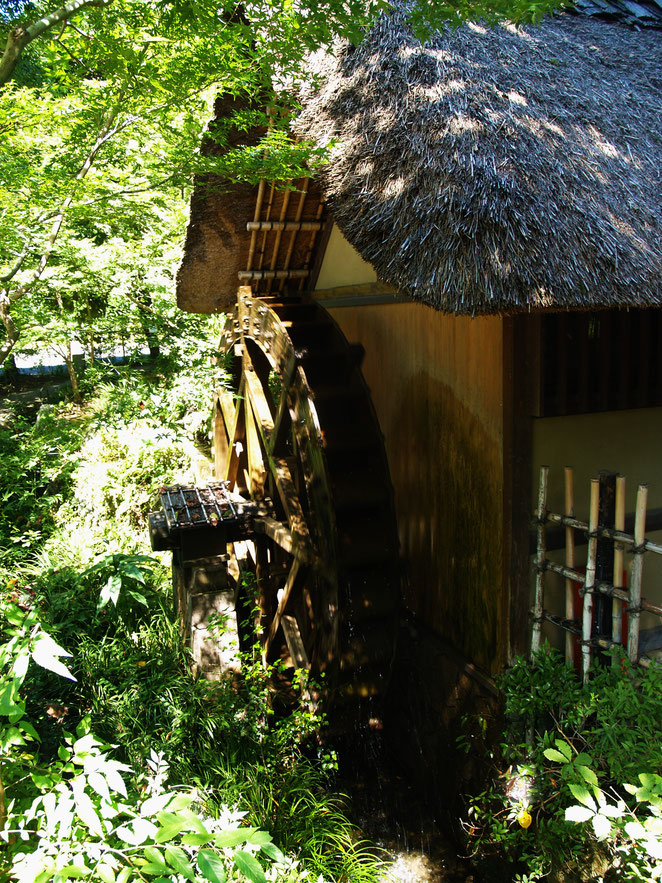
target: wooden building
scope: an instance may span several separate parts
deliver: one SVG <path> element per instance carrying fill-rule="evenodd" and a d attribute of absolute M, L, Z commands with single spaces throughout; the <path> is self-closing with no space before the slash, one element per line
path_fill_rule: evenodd
<path fill-rule="evenodd" d="M 177 282 L 180 307 L 203 313 L 228 309 L 239 281 L 266 295 L 284 290 L 306 292 L 325 306 L 349 340 L 365 349 L 362 368 L 385 441 L 398 521 L 405 607 L 470 663 L 492 675 L 528 645 L 531 584 L 531 522 L 537 470 L 542 462 L 561 472 L 566 463 L 576 466 L 578 487 L 603 468 L 625 472 L 631 483 L 649 482 L 651 507 L 662 507 L 662 285 L 662 42 L 660 30 L 565 13 L 534 27 L 466 25 L 419 43 L 400 8 L 381 18 L 358 49 L 345 44 L 318 60 L 319 81 L 304 97 L 295 133 L 318 144 L 331 144 L 331 160 L 314 180 L 296 182 L 291 190 L 263 181 L 259 188 L 239 184 L 220 194 L 195 194 L 185 256 Z M 561 512 L 560 490 L 551 488 L 552 504 Z"/>

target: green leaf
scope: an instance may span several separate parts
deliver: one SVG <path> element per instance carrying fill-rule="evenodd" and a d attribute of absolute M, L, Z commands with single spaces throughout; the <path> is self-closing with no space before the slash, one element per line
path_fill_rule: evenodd
<path fill-rule="evenodd" d="M 188 879 L 193 880 L 195 875 L 193 867 L 189 862 L 185 852 L 180 847 L 168 846 L 165 849 L 165 857 L 168 864 L 180 874 Z"/>
<path fill-rule="evenodd" d="M 163 843 L 172 839 L 183 831 L 189 829 L 189 825 L 188 821 L 175 813 L 167 812 L 158 812 L 157 819 L 161 826 L 158 831 L 154 839 L 158 843 Z"/>
<path fill-rule="evenodd" d="M 569 762 L 572 756 L 572 750 L 568 743 L 563 740 L 559 739 L 555 739 L 555 744 L 560 752 L 564 757 L 565 760 Z"/>
<path fill-rule="evenodd" d="M 544 755 L 548 760 L 559 763 L 567 763 L 567 758 L 557 750 L 550 748 L 544 750 Z"/>
<path fill-rule="evenodd" d="M 145 858 L 150 862 L 161 866 L 161 873 L 167 872 L 167 866 L 163 855 L 161 851 L 151 846 L 146 846 L 143 851 Z"/>
<path fill-rule="evenodd" d="M 82 867 L 74 864 L 70 864 L 59 870 L 58 868 L 57 875 L 63 879 L 77 878 L 77 879 L 89 877 L 91 873 L 90 869 L 84 866 Z"/>
<path fill-rule="evenodd" d="M 131 560 L 124 559 L 119 563 L 119 568 L 126 576 L 143 584 L 145 583 L 145 578 L 143 572 Z"/>
<path fill-rule="evenodd" d="M 278 863 L 285 863 L 285 857 L 281 850 L 273 843 L 266 843 L 261 845 L 261 851 L 271 859 Z"/>
<path fill-rule="evenodd" d="M 126 593 L 136 601 L 145 607 L 148 607 L 148 603 L 146 597 L 142 594 L 138 592 L 131 589 L 127 589 Z"/>
<path fill-rule="evenodd" d="M 576 756 L 575 761 L 576 765 L 590 766 L 593 762 L 591 757 L 587 753 L 581 752 Z"/>
<path fill-rule="evenodd" d="M 586 788 L 580 785 L 570 782 L 568 786 L 574 797 L 580 802 L 595 812 L 597 808 L 595 801 Z"/>
<path fill-rule="evenodd" d="M 268 883 L 263 868 L 254 856 L 242 850 L 238 850 L 234 855 L 234 863 L 238 870 L 246 876 L 253 883 Z"/>
<path fill-rule="evenodd" d="M 212 883 L 225 883 L 226 879 L 226 873 L 222 858 L 216 853 L 208 849 L 203 849 L 198 853 L 197 862 L 198 867 L 204 878 Z"/>
<path fill-rule="evenodd" d="M 218 848 L 233 847 L 245 842 L 251 834 L 255 833 L 259 829 L 248 827 L 245 828 L 223 831 L 217 834 L 214 839 L 214 843 Z"/>
<path fill-rule="evenodd" d="M 596 786 L 598 785 L 598 781 L 596 773 L 590 768 L 583 765 L 577 764 L 574 766 L 587 783 Z"/>
<path fill-rule="evenodd" d="M 643 786 L 647 789 L 651 789 L 655 787 L 657 777 L 653 774 L 647 773 L 639 773 L 638 777 Z"/>
<path fill-rule="evenodd" d="M 103 883 L 115 883 L 116 879 L 114 871 L 108 865 L 104 864 L 100 864 L 96 866 L 95 871 L 96 874 Z"/>
<path fill-rule="evenodd" d="M 113 574 L 108 579 L 101 592 L 97 606 L 97 611 L 101 611 L 111 600 L 116 607 L 122 586 L 122 578 L 117 574 Z"/>
<path fill-rule="evenodd" d="M 167 873 L 167 868 L 163 865 L 156 863 L 148 862 L 140 867 L 140 872 L 147 874 L 151 876 L 162 876 L 165 870 Z"/>
<path fill-rule="evenodd" d="M 7 620 L 12 624 L 16 626 L 21 626 L 26 618 L 25 614 L 18 606 L 10 602 L 5 605 L 2 612 Z"/>
<path fill-rule="evenodd" d="M 13 681 L 6 683 L 0 690 L 0 714 L 8 716 L 14 714 L 18 710 L 19 706 L 14 700 L 15 692 Z"/>
<path fill-rule="evenodd" d="M 213 838 L 213 834 L 206 834 L 190 833 L 182 836 L 181 841 L 182 844 L 192 846 L 200 846 L 209 843 Z"/>

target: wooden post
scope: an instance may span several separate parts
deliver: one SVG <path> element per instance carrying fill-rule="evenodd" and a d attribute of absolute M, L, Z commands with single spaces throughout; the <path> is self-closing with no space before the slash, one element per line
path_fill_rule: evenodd
<path fill-rule="evenodd" d="M 633 552 L 634 556 L 632 571 L 630 595 L 630 604 L 628 610 L 628 655 L 634 665 L 638 660 L 639 654 L 638 650 L 641 600 L 641 588 L 645 534 L 645 525 L 648 490 L 648 486 L 642 483 L 638 489 L 635 513 L 634 542 Z"/>
<path fill-rule="evenodd" d="M 616 473 L 608 471 L 601 470 L 599 474 L 599 503 L 598 528 L 614 529 L 615 509 Z M 592 637 L 608 640 L 611 636 L 612 630 L 612 605 L 608 596 L 599 592 L 594 594 Z M 613 584 L 614 545 L 610 538 L 600 536 L 597 541 L 596 562 L 596 582 Z M 603 663 L 607 661 L 603 651 L 598 651 L 598 659 Z"/>
<path fill-rule="evenodd" d="M 537 514 L 537 543 L 536 566 L 536 582 L 531 649 L 531 658 L 535 655 L 540 648 L 544 605 L 544 568 L 546 556 L 546 548 L 545 525 L 549 466 L 541 466 Z"/>
<path fill-rule="evenodd" d="M 614 526 L 616 531 L 624 531 L 625 519 L 625 494 L 626 482 L 624 476 L 618 476 L 616 480 L 615 509 L 615 521 Z M 618 541 L 614 541 L 614 551 L 613 584 L 615 588 L 623 588 L 624 555 L 624 544 Z M 614 644 L 622 644 L 622 601 L 616 597 L 612 598 L 612 640 Z M 612 665 L 618 665 L 619 661 L 617 657 L 612 656 Z"/>
<path fill-rule="evenodd" d="M 593 599 L 596 571 L 597 543 L 597 534 L 599 514 L 599 507 L 600 485 L 598 479 L 591 479 L 588 556 L 584 586 L 582 630 L 582 671 L 584 684 L 588 682 L 591 658 L 592 617 L 593 607 Z"/>
<path fill-rule="evenodd" d="M 574 517 L 574 492 L 572 467 L 565 467 L 564 471 L 565 477 L 565 516 Z M 575 564 L 575 546 L 574 529 L 570 526 L 565 527 L 565 565 L 574 570 Z M 565 619 L 571 621 L 574 617 L 574 588 L 572 579 L 565 578 Z M 566 665 L 573 667 L 573 635 L 570 631 L 566 631 L 565 638 L 565 653 Z"/>

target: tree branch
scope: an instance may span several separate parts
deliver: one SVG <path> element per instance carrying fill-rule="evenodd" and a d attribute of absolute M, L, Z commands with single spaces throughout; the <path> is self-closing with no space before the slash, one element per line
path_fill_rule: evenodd
<path fill-rule="evenodd" d="M 32 41 L 56 25 L 65 21 L 70 17 L 86 7 L 93 7 L 102 8 L 110 4 L 113 0 L 71 0 L 58 9 L 46 15 L 27 27 L 16 27 L 9 32 L 3 56 L 0 60 L 0 87 L 11 79 L 23 51 Z"/>
<path fill-rule="evenodd" d="M 120 95 L 112 108 L 108 112 L 94 143 L 74 180 L 71 192 L 64 200 L 54 217 L 50 232 L 43 249 L 38 265 L 29 279 L 16 291 L 9 296 L 9 302 L 14 303 L 26 295 L 35 282 L 39 280 L 45 269 L 64 221 L 66 213 L 74 199 L 75 191 L 75 185 L 83 180 L 92 166 L 100 149 L 107 141 L 133 121 L 131 117 L 121 123 L 113 125 L 120 110 L 121 104 L 121 97 Z"/>

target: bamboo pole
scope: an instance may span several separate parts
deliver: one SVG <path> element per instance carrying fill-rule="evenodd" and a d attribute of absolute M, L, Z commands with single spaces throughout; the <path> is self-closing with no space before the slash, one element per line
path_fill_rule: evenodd
<path fill-rule="evenodd" d="M 255 223 L 259 221 L 262 208 L 262 205 L 266 183 L 264 179 L 261 179 L 258 186 L 258 191 L 256 199 L 256 206 L 254 216 L 254 221 Z M 250 271 L 252 268 L 252 264 L 256 245 L 257 237 L 256 230 L 252 230 L 246 269 Z"/>
<path fill-rule="evenodd" d="M 564 578 L 583 583 L 585 575 L 576 570 L 572 570 L 564 565 L 558 564 L 548 560 L 543 565 L 545 570 L 555 573 Z M 596 580 L 594 587 L 595 591 L 611 597 L 618 598 L 622 601 L 629 603 L 630 597 L 626 588 L 615 588 L 610 584 Z M 641 610 L 662 616 L 662 606 L 651 603 L 642 598 L 640 604 Z"/>
<path fill-rule="evenodd" d="M 565 467 L 564 471 L 565 485 L 565 515 L 574 517 L 574 498 L 573 471 L 571 467 Z M 575 553 L 574 530 L 569 524 L 565 526 L 565 562 L 567 567 L 574 569 L 575 565 Z M 565 584 L 565 619 L 569 621 L 574 618 L 574 590 L 573 581 L 566 577 Z M 566 665 L 573 667 L 573 655 L 574 641 L 572 633 L 566 631 L 565 642 L 565 653 Z"/>
<path fill-rule="evenodd" d="M 544 568 L 546 552 L 545 522 L 549 466 L 541 466 L 537 513 L 537 545 L 536 564 L 537 568 L 531 648 L 532 659 L 539 649 L 541 640 L 544 603 Z"/>
<path fill-rule="evenodd" d="M 308 265 L 312 255 L 317 235 L 317 230 L 313 229 L 310 233 L 310 237 L 306 253 L 305 264 Z M 324 203 L 320 200 L 316 213 L 316 222 L 321 226 L 320 220 L 324 210 Z M 304 280 L 302 279 L 299 283 L 299 291 L 302 291 L 304 286 Z"/>
<path fill-rule="evenodd" d="M 300 222 L 301 220 L 309 186 L 309 178 L 304 178 L 302 184 L 294 219 L 295 222 Z M 292 258 L 297 235 L 297 231 L 291 231 L 290 238 L 283 266 L 285 270 L 289 269 L 290 262 Z M 279 284 L 279 291 L 283 291 L 285 278 L 281 278 Z"/>
<path fill-rule="evenodd" d="M 635 513 L 634 544 L 633 550 L 634 558 L 632 570 L 630 597 L 630 605 L 628 611 L 628 655 L 632 663 L 637 663 L 639 655 L 638 651 L 641 604 L 641 587 L 643 564 L 643 555 L 645 551 L 645 525 L 648 489 L 648 485 L 642 484 L 638 489 Z"/>
<path fill-rule="evenodd" d="M 292 232 L 293 231 L 319 231 L 323 224 L 319 221 L 286 221 L 282 220 L 276 221 L 269 221 L 247 222 L 247 231 L 252 232 L 253 230 L 260 231 Z M 284 195 L 284 205 L 286 206 L 285 200 L 289 200 L 290 191 L 286 191 Z M 281 210 L 281 214 L 285 213 Z"/>
<path fill-rule="evenodd" d="M 584 590 L 582 628 L 582 672 L 584 684 L 588 682 L 591 659 L 591 635 L 592 629 L 593 595 L 595 585 L 596 569 L 597 543 L 598 539 L 597 532 L 599 513 L 599 496 L 600 488 L 598 479 L 592 479 L 590 497 L 589 536 L 588 554 Z"/>
<path fill-rule="evenodd" d="M 239 280 L 271 280 L 300 279 L 305 278 L 309 275 L 309 271 L 305 269 L 297 269 L 291 270 L 287 269 L 273 270 L 267 270 L 253 269 L 255 270 L 239 271 L 238 275 Z"/>
<path fill-rule="evenodd" d="M 625 477 L 618 475 L 616 481 L 615 508 L 614 527 L 616 531 L 623 531 L 625 522 Z M 624 544 L 619 541 L 614 541 L 614 550 L 613 584 L 615 589 L 621 589 L 623 585 L 624 551 Z M 612 640 L 614 644 L 622 644 L 622 601 L 613 595 L 612 604 Z M 619 660 L 615 654 L 612 658 L 612 666 L 619 665 Z"/>
<path fill-rule="evenodd" d="M 565 526 L 570 525 L 576 529 L 584 532 L 588 531 L 589 527 L 588 523 L 575 518 L 569 518 L 563 515 L 552 513 L 547 513 L 547 520 L 553 523 Z M 611 528 L 598 528 L 597 536 L 619 541 L 632 546 L 635 544 L 634 536 Z M 647 551 L 662 555 L 662 545 L 652 542 L 649 540 L 644 540 L 643 549 Z"/>

